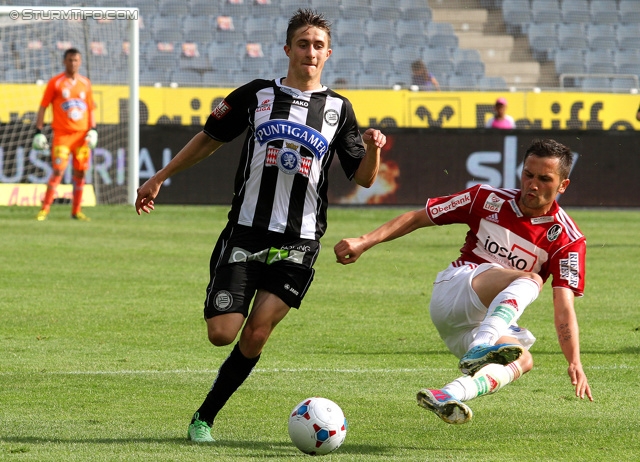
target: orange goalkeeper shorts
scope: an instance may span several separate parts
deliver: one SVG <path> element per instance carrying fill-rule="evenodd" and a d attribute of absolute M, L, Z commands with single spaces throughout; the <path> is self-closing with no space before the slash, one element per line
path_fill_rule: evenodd
<path fill-rule="evenodd" d="M 73 156 L 73 170 L 84 171 L 88 170 L 91 152 L 85 139 L 87 133 L 81 132 L 75 132 L 73 133 L 54 133 L 51 152 L 53 169 L 63 171 L 66 169 L 71 153 Z"/>

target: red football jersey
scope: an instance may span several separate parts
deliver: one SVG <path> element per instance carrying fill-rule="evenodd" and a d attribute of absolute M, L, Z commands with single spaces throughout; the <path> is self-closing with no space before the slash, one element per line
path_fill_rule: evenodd
<path fill-rule="evenodd" d="M 428 199 L 426 206 L 427 214 L 436 225 L 445 225 L 457 223 L 469 225 L 469 229 L 460 257 L 453 264 L 496 262 L 503 267 L 537 273 L 546 281 L 553 274 L 553 286 L 571 289 L 577 297 L 582 296 L 584 291 L 585 271 L 586 239 L 572 219 L 555 201 L 547 214 L 533 218 L 525 216 L 517 205 L 521 190 L 493 188 L 487 185 L 477 185 L 453 195 Z"/>

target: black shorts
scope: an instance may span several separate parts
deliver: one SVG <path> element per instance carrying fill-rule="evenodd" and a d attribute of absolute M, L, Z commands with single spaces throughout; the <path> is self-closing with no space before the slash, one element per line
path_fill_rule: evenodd
<path fill-rule="evenodd" d="M 207 287 L 204 305 L 204 319 L 227 313 L 241 313 L 247 318 L 251 302 L 257 290 L 262 289 L 278 296 L 289 306 L 295 308 L 299 307 L 314 277 L 313 267 L 321 247 L 319 241 L 286 236 L 281 233 L 258 231 L 246 226 L 228 224 L 220 236 L 213 251 L 210 262 L 210 281 Z"/>

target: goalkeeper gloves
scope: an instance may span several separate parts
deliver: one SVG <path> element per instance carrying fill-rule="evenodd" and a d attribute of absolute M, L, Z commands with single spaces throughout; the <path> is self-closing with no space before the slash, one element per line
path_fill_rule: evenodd
<path fill-rule="evenodd" d="M 88 144 L 90 149 L 94 149 L 96 147 L 98 138 L 98 134 L 96 130 L 94 129 L 90 129 L 92 130 L 89 130 L 85 138 Z"/>
<path fill-rule="evenodd" d="M 49 145 L 46 136 L 38 129 L 37 128 L 32 144 L 33 149 L 38 150 L 45 150 L 49 148 Z"/>

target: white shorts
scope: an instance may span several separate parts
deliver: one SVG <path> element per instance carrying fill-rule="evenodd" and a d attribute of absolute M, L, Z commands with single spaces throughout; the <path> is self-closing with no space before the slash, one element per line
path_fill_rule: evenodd
<path fill-rule="evenodd" d="M 449 350 L 460 359 L 468 350 L 489 308 L 483 305 L 478 296 L 472 288 L 472 281 L 474 277 L 494 267 L 502 268 L 498 265 L 489 263 L 479 264 L 468 264 L 461 266 L 450 266 L 438 274 L 433 286 L 433 291 L 430 303 L 430 314 L 432 321 Z M 535 337 L 527 329 L 521 328 L 514 322 L 510 327 L 509 335 L 517 339 L 528 350 L 535 341 Z"/>

